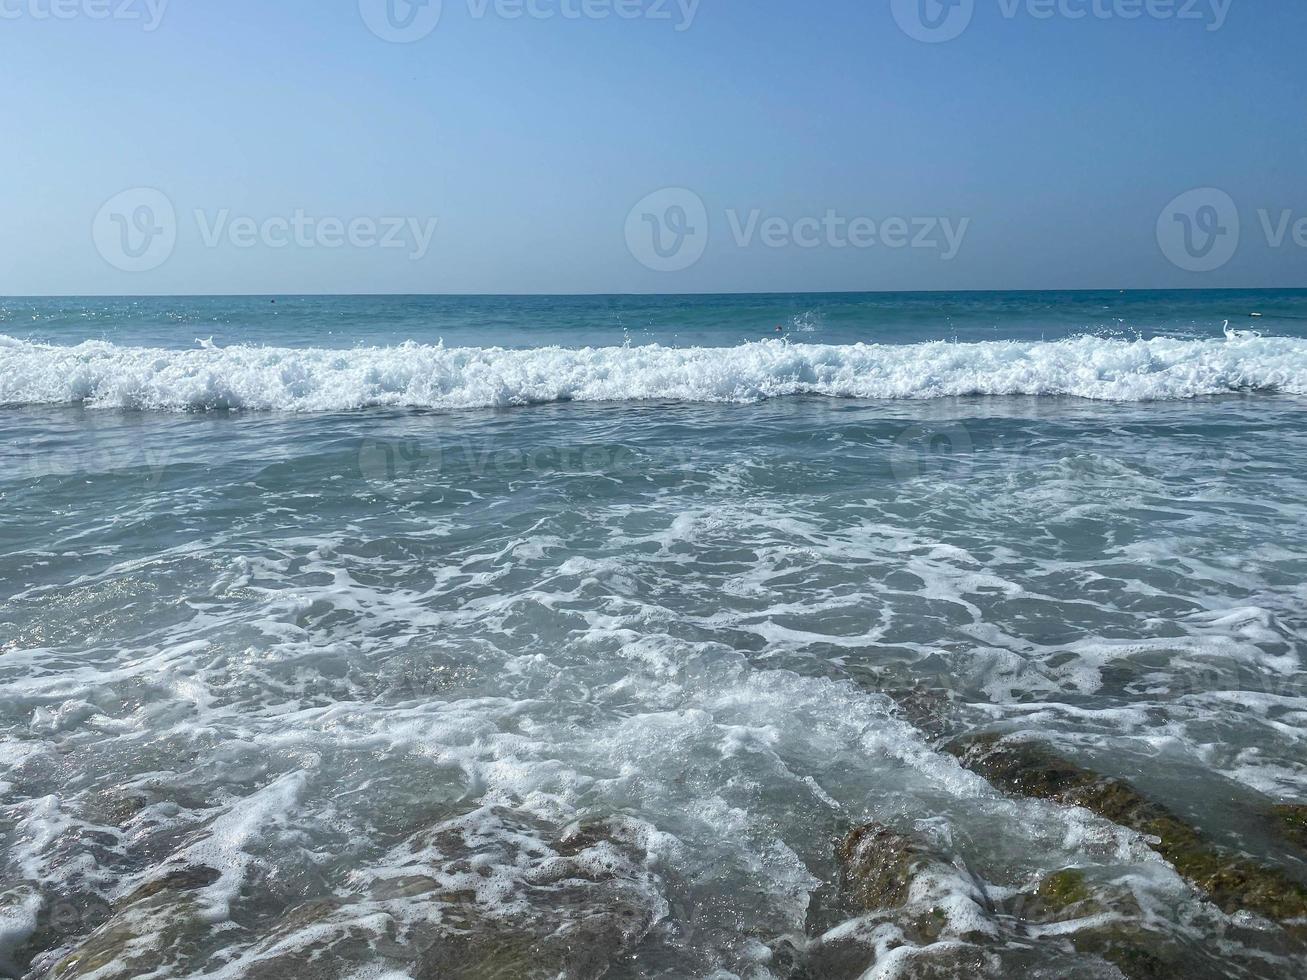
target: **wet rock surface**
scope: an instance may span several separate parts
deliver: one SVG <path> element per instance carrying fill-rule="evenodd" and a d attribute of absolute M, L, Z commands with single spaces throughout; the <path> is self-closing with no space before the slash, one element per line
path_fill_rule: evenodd
<path fill-rule="evenodd" d="M 509 809 L 491 808 L 457 816 L 444 815 L 396 845 L 366 873 L 351 871 L 334 893 L 292 900 L 262 918 L 240 911 L 224 921 L 209 916 L 208 892 L 221 884 L 221 873 L 207 865 L 170 862 L 102 911 L 80 940 L 33 963 L 32 980 L 112 980 L 149 975 L 192 976 L 223 969 L 250 980 L 345 980 L 368 968 L 418 980 L 592 980 L 643 976 L 642 951 L 670 914 L 640 825 L 619 817 L 556 824 Z M 896 978 L 1081 977 L 1091 980 L 1206 980 L 1243 961 L 1227 947 L 1218 956 L 1203 944 L 1239 939 L 1203 925 L 1199 944 L 1154 919 L 1109 867 L 1067 867 L 999 886 L 986 881 L 986 869 L 967 865 L 966 850 L 931 832 L 874 822 L 835 832 L 829 848 L 836 866 L 826 923 L 782 938 L 741 937 L 762 947 L 754 980 L 856 980 L 872 969 Z M 959 749 L 962 758 L 1007 791 L 1083 805 L 1153 838 L 1156 849 L 1177 841 L 1208 849 L 1222 860 L 1223 884 L 1245 865 L 1204 841 L 1196 831 L 1125 783 L 1105 779 L 1037 747 L 984 738 Z M 1273 888 L 1260 892 L 1238 879 L 1240 904 L 1277 898 Z M 1295 812 L 1275 813 L 1291 827 Z M 1201 866 L 1184 853 L 1186 869 Z M 1247 976 L 1274 975 L 1253 967 Z"/>
<path fill-rule="evenodd" d="M 235 960 L 214 957 L 218 932 L 229 945 L 238 923 L 209 921 L 199 900 L 202 892 L 219 881 L 218 871 L 202 866 L 168 868 L 115 904 L 110 917 L 55 962 L 39 967 L 32 975 L 57 980 L 115 980 L 148 975 L 195 976 L 224 966 L 251 980 L 339 980 L 380 964 L 414 980 L 592 980 L 606 974 L 615 961 L 630 953 L 665 913 L 645 869 L 646 855 L 631 828 L 619 820 L 578 822 L 551 835 L 546 824 L 504 812 L 479 815 L 493 833 L 494 847 L 488 847 L 485 828 L 459 819 L 413 837 L 393 852 L 388 873 L 357 880 L 344 892 L 302 902 L 249 934 L 249 944 Z"/>
<path fill-rule="evenodd" d="M 914 978 L 979 978 L 1033 975 L 1037 964 L 1061 963 L 1064 975 L 1117 977 L 1104 961 L 1023 936 L 1003 922 L 981 882 L 959 861 L 946 856 L 925 840 L 875 822 L 855 828 L 836 845 L 836 856 L 840 866 L 839 895 L 845 911 L 858 917 L 826 931 L 799 949 L 787 944 L 773 960 L 773 973 L 788 980 L 856 980 L 874 967 L 880 975 Z"/>
<path fill-rule="evenodd" d="M 39 968 L 33 973 L 57 980 L 75 980 L 92 977 L 103 980 L 144 976 L 170 963 L 191 968 L 200 964 L 190 951 L 200 952 L 205 926 L 191 893 L 217 880 L 217 873 L 207 867 L 178 868 L 142 886 L 118 904 L 110 918 L 46 971 Z"/>
<path fill-rule="evenodd" d="M 1272 808 L 1272 816 L 1281 835 L 1302 850 L 1307 852 L 1307 804 L 1281 804 Z"/>
<path fill-rule="evenodd" d="M 1256 961 L 1226 949 L 1217 956 L 1206 940 L 1196 943 L 1162 927 L 1140 904 L 1128 885 L 1108 874 L 1073 867 L 1051 872 L 1015 890 L 988 885 L 958 858 L 950 858 L 919 837 L 875 823 L 855 828 L 835 847 L 840 866 L 839 895 L 855 918 L 803 944 L 773 944 L 772 973 L 783 980 L 855 980 L 874 967 L 877 976 L 927 978 L 1040 976 L 1140 980 L 1194 980 L 1227 976 L 1231 964 L 1244 962 L 1256 976 Z M 1295 947 L 1290 941 L 1284 948 L 1288 956 Z"/>
<path fill-rule="evenodd" d="M 1295 926 L 1307 918 L 1307 889 L 1280 869 L 1257 862 L 1221 848 L 1163 806 L 1149 799 L 1125 781 L 1104 777 L 1060 757 L 1042 745 L 1033 742 L 1006 740 L 993 734 L 952 741 L 947 747 L 964 765 L 1006 792 L 1080 807 L 1145 836 L 1147 842 L 1206 897 L 1228 914 L 1246 911 Z"/>
<path fill-rule="evenodd" d="M 880 824 L 869 824 L 853 830 L 839 846 L 837 853 L 841 868 L 843 891 L 860 908 L 866 911 L 878 911 L 896 907 L 905 903 L 914 877 L 926 870 L 932 858 L 928 851 L 919 843 Z"/>

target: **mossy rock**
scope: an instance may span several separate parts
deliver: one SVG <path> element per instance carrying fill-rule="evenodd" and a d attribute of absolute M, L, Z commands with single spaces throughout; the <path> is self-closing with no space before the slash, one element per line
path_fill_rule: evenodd
<path fill-rule="evenodd" d="M 1130 980 L 1184 980 L 1191 975 L 1192 965 L 1173 944 L 1163 937 L 1133 925 L 1122 924 L 1076 933 L 1073 941 L 1078 950 L 1096 955 L 1117 967 Z"/>
<path fill-rule="evenodd" d="M 842 876 L 842 891 L 860 910 L 869 912 L 884 911 L 902 906 L 908 899 L 912 879 L 926 867 L 932 858 L 918 843 L 876 822 L 855 829 L 842 841 L 837 850 Z"/>
<path fill-rule="evenodd" d="M 142 975 L 168 966 L 177 950 L 192 944 L 194 937 L 203 930 L 191 893 L 217 881 L 221 875 L 214 869 L 202 866 L 176 867 L 144 884 L 115 906 L 112 916 L 87 936 L 53 968 L 52 975 L 57 980 L 71 980 L 94 975 L 99 980 L 111 980 Z"/>
<path fill-rule="evenodd" d="M 856 980 L 866 974 L 876 959 L 876 949 L 854 936 L 840 936 L 829 939 L 821 938 L 811 943 L 805 951 L 802 971 L 788 975 L 771 969 L 772 973 L 784 980 Z"/>
<path fill-rule="evenodd" d="M 927 945 L 914 947 L 899 963 L 894 976 L 903 980 L 976 980 L 1023 975 L 1004 971 L 996 950 L 960 943 L 935 946 Z M 878 961 L 878 949 L 869 942 L 852 936 L 841 936 L 836 938 L 818 940 L 808 947 L 804 972 L 793 974 L 778 974 L 785 980 L 858 980 L 872 973 Z M 904 944 L 890 941 L 888 951 L 901 949 Z"/>
<path fill-rule="evenodd" d="M 1088 902 L 1092 896 L 1085 879 L 1083 871 L 1076 869 L 1065 869 L 1048 876 L 1042 881 L 1036 890 L 1036 894 L 1042 899 L 1052 905 L 1064 909 Z"/>
<path fill-rule="evenodd" d="M 1140 925 L 1141 909 L 1128 887 L 1092 885 L 1083 870 L 1068 868 L 1049 874 L 1031 891 L 1018 897 L 1014 913 L 1018 918 L 1035 923 L 1063 923 L 1103 916 L 1111 918 L 1107 925 L 1092 925 L 1067 933 L 1066 937 L 1076 952 L 1113 966 L 1129 980 L 1159 980 L 1163 978 L 1193 978 L 1193 963 L 1167 934 L 1148 931 Z"/>
<path fill-rule="evenodd" d="M 1053 873 L 1042 879 L 1034 889 L 1018 896 L 1010 903 L 1004 903 L 1004 909 L 1022 920 L 1043 923 L 1068 921 L 1107 911 L 1107 907 L 1090 888 L 1083 870 L 1068 868 Z"/>
<path fill-rule="evenodd" d="M 1100 918 L 1125 922 L 1142 920 L 1144 914 L 1135 895 L 1128 884 L 1118 881 L 1095 881 L 1082 869 L 1072 867 L 1048 873 L 1031 887 L 1000 904 L 1000 911 L 1024 923 L 1048 924 Z"/>
<path fill-rule="evenodd" d="M 911 688 L 889 690 L 885 693 L 894 701 L 901 716 L 910 724 L 932 738 L 938 738 L 948 731 L 956 710 L 953 693 L 942 688 L 919 685 Z"/>
<path fill-rule="evenodd" d="M 437 943 L 423 952 L 412 971 L 416 980 L 541 980 L 559 977 L 562 964 L 543 947 L 537 938 L 529 935 L 500 932 L 460 937 L 456 940 Z"/>
<path fill-rule="evenodd" d="M 192 902 L 176 894 L 161 892 L 117 914 L 85 939 L 55 966 L 51 975 L 56 980 L 76 980 L 93 977 L 97 980 L 124 980 L 157 972 L 166 973 L 173 962 L 172 956 L 179 949 L 191 944 L 203 925 Z"/>
<path fill-rule="evenodd" d="M 1277 868 L 1263 865 L 1220 848 L 1166 808 L 1144 796 L 1128 782 L 1105 777 L 1058 756 L 1042 744 L 1024 741 L 1008 741 L 997 735 L 984 735 L 955 741 L 946 748 L 968 768 L 980 774 L 1004 792 L 1082 807 L 1141 834 L 1181 874 L 1227 914 L 1245 910 L 1281 921 L 1307 919 L 1307 889 Z"/>
<path fill-rule="evenodd" d="M 107 825 L 124 828 L 143 810 L 151 803 L 149 795 L 141 791 L 119 790 L 115 788 L 91 795 L 91 816 Z"/>
<path fill-rule="evenodd" d="M 163 875 L 147 882 L 135 890 L 125 901 L 126 906 L 130 906 L 165 892 L 186 892 L 201 889 L 216 882 L 221 876 L 220 872 L 204 866 L 188 866 L 174 869 Z"/>
<path fill-rule="evenodd" d="M 106 978 L 132 975 L 126 964 L 130 952 L 132 964 L 149 963 L 170 940 L 196 931 L 195 909 L 187 894 L 214 883 L 222 875 L 211 868 L 194 865 L 177 867 L 153 879 L 111 907 L 94 896 L 83 895 L 49 900 L 43 908 L 40 926 L 15 953 L 20 962 L 33 962 L 48 953 L 52 958 L 71 946 L 71 951 L 55 964 L 52 977 L 74 977 L 102 971 Z M 142 956 L 134 952 L 142 948 L 150 951 Z"/>
<path fill-rule="evenodd" d="M 554 908 L 540 907 L 524 917 L 508 919 L 490 914 L 472 892 L 440 886 L 434 879 L 415 877 L 398 884 L 407 896 L 429 895 L 433 906 L 440 905 L 440 915 L 406 939 L 414 961 L 407 969 L 418 980 L 542 980 L 564 977 L 574 980 L 596 980 L 611 970 L 614 960 L 630 953 L 654 926 L 660 913 L 627 888 L 621 868 L 642 866 L 645 856 L 644 847 L 631 837 L 618 818 L 580 821 L 556 832 L 544 853 L 532 853 L 533 867 L 525 876 L 530 888 L 549 892 Z"/>
<path fill-rule="evenodd" d="M 1272 815 L 1279 831 L 1282 835 L 1300 848 L 1307 850 L 1307 804 L 1283 804 L 1272 807 Z"/>
<path fill-rule="evenodd" d="M 979 773 L 1004 791 L 1019 795 L 1083 806 L 1117 823 L 1139 830 L 1168 814 L 1163 808 L 1144 797 L 1129 784 L 1094 773 L 1056 755 L 1039 743 L 1003 740 L 1000 735 L 985 735 L 951 742 L 947 748 L 968 768 Z"/>

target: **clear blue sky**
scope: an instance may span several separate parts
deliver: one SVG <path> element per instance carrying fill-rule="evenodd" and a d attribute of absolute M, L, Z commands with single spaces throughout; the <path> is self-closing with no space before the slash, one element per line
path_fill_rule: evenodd
<path fill-rule="evenodd" d="M 1231 0 L 1224 24 L 1213 32 L 1213 0 L 1197 0 L 1203 20 L 1039 17 L 1017 0 L 977 0 L 969 28 L 947 43 L 924 44 L 900 30 L 888 0 L 702 0 L 686 30 L 675 0 L 666 7 L 672 19 L 516 19 L 474 14 L 481 0 L 445 0 L 439 26 L 414 44 L 385 43 L 366 27 L 357 0 L 170 0 L 155 31 L 138 21 L 93 19 L 76 0 L 72 19 L 41 19 L 52 0 L 0 0 L 0 61 L 5 85 L 0 294 L 391 292 L 644 292 L 1008 288 L 1307 286 L 1307 246 L 1269 247 L 1256 212 L 1307 217 L 1307 4 L 1286 0 Z M 951 262 L 929 249 L 739 246 L 728 216 L 803 217 L 969 219 L 964 243 Z M 438 219 L 429 251 L 418 261 L 405 249 L 235 246 L 228 236 L 209 248 L 195 210 L 263 221 L 296 211 L 319 217 Z M 1168 263 L 1157 243 L 1157 217 L 1177 194 L 1210 185 L 1236 200 L 1242 223 L 1241 247 L 1220 270 L 1195 274 Z M 634 259 L 624 237 L 628 213 L 640 198 L 667 185 L 690 188 L 705 202 L 710 232 L 703 259 L 681 271 L 657 273 Z M 178 240 L 168 260 L 149 272 L 124 272 L 101 258 L 91 232 L 98 211 L 114 194 L 135 187 L 159 188 L 176 207 Z M 145 16 L 147 0 L 107 0 Z M 537 0 L 547 11 L 582 0 Z"/>

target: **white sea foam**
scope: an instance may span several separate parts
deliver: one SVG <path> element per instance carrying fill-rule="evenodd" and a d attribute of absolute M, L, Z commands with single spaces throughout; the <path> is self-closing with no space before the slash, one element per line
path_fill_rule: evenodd
<path fill-rule="evenodd" d="M 0 922 L 0 971 L 44 976 L 69 953 L 128 941 L 142 963 L 118 961 L 100 976 L 333 976 L 340 980 L 394 980 L 411 972 L 403 951 L 432 951 L 426 974 L 468 951 L 559 936 L 600 968 L 636 945 L 667 976 L 765 976 L 789 943 L 818 975 L 823 950 L 871 976 L 1091 974 L 1067 936 L 1104 926 L 1105 918 L 1043 922 L 1029 898 L 1050 874 L 1074 867 L 1114 914 L 1165 944 L 1212 948 L 1249 977 L 1290 975 L 1270 930 L 1242 929 L 1208 906 L 1138 834 L 1077 809 L 1004 795 L 939 748 L 952 732 L 1009 731 L 1132 783 L 1227 840 L 1243 806 L 1250 854 L 1280 861 L 1255 790 L 1285 802 L 1307 799 L 1303 601 L 1302 426 L 1282 423 L 1271 438 L 1250 438 L 1300 406 L 1272 397 L 1194 410 L 1194 425 L 1097 432 L 1016 419 L 1019 460 L 973 454 L 965 478 L 858 479 L 902 421 L 877 428 L 884 405 L 842 406 L 839 450 L 814 453 L 810 418 L 731 451 L 697 457 L 664 486 L 560 474 L 585 513 L 526 494 L 488 469 L 467 477 L 475 505 L 426 497 L 398 506 L 322 481 L 339 468 L 342 427 L 233 426 L 203 467 L 176 466 L 155 486 L 114 473 L 4 485 L 13 519 L 37 529 L 13 549 L 0 662 L 0 818 L 12 827 Z M 917 840 L 934 862 L 900 906 L 828 927 L 839 838 L 870 820 Z M 678 357 L 704 374 L 811 352 L 902 355 L 911 348 L 804 348 L 767 343 L 717 353 L 636 348 L 630 358 Z M 179 427 L 106 414 L 94 425 L 21 431 L 23 438 L 126 431 L 169 440 Z M 595 429 L 540 412 L 537 424 L 494 436 L 522 440 L 593 438 Z M 279 352 L 323 374 L 397 351 Z M 231 366 L 273 351 L 152 352 L 161 363 Z M 498 357 L 584 359 L 625 364 L 623 352 L 530 351 Z M 412 348 L 427 360 L 487 366 L 491 353 Z M 7 352 L 39 359 L 51 348 L 0 346 L 0 388 L 13 384 Z M 1264 342 L 1174 345 L 1232 359 Z M 1225 457 L 1243 440 L 1247 462 L 1173 465 L 1193 454 Z M 1232 947 L 1269 936 L 1259 970 Z M 382 418 L 379 437 L 424 428 Z M 1049 353 L 1099 341 L 1020 347 Z M 285 393 L 250 386 L 269 405 Z"/>
<path fill-rule="evenodd" d="M 770 340 L 728 348 L 611 347 L 607 348 L 453 348 L 409 343 L 395 347 L 345 349 L 199 346 L 188 350 L 128 347 L 95 340 L 74 346 L 38 344 L 0 335 L 0 405 L 83 404 L 99 407 L 173 410 L 240 409 L 306 412 L 347 410 L 378 406 L 446 409 L 522 405 L 566 401 L 626 401 L 747 402 L 790 395 L 909 399 L 980 395 L 1058 395 L 1117 401 L 1169 400 L 1244 390 L 1307 394 L 1307 339 L 1279 338 L 1114 340 L 1085 336 L 1052 342 L 931 343 L 911 345 L 819 345 Z"/>

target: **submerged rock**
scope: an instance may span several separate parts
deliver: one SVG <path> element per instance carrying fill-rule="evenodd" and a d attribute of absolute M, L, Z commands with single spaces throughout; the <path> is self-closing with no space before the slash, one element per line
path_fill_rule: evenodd
<path fill-rule="evenodd" d="M 1118 824 L 1136 831 L 1185 878 L 1227 914 L 1245 910 L 1283 922 L 1307 919 L 1307 889 L 1279 869 L 1256 862 L 1220 848 L 1160 804 L 1146 798 L 1129 783 L 1092 772 L 1054 754 L 1047 747 L 1033 742 L 1005 740 L 998 735 L 985 735 L 954 741 L 947 748 L 968 768 L 980 774 L 1005 792 L 1082 807 Z"/>
<path fill-rule="evenodd" d="M 1085 869 L 1066 868 L 1047 874 L 1025 890 L 1001 901 L 988 897 L 987 886 L 961 864 L 938 853 L 922 841 L 875 823 L 856 828 L 837 846 L 841 896 L 847 909 L 863 915 L 833 928 L 801 949 L 787 945 L 772 974 L 787 980 L 857 980 L 874 967 L 898 978 L 1005 978 L 1015 976 L 1077 977 L 1086 980 L 1190 980 L 1211 971 L 1174 937 L 1145 927 L 1147 918 L 1127 885 L 1093 880 Z"/>
<path fill-rule="evenodd" d="M 636 947 L 665 913 L 645 866 L 647 856 L 634 833 L 620 821 L 589 821 L 559 830 L 525 815 L 497 809 L 446 821 L 403 842 L 374 871 L 354 878 L 349 894 L 312 901 L 293 909 L 241 954 L 239 975 L 250 980 L 280 980 L 284 977 L 331 980 L 357 976 L 364 967 L 389 969 L 396 975 L 427 980 L 595 980 Z"/>
<path fill-rule="evenodd" d="M 61 889 L 40 896 L 35 924 L 31 932 L 21 939 L 17 928 L 8 935 L 13 942 L 6 958 L 0 961 L 0 976 L 26 976 L 34 962 L 44 957 L 57 959 L 61 950 L 67 950 L 82 937 L 103 925 L 112 915 L 111 908 L 98 893 L 84 890 Z M 0 907 L 21 908 L 22 893 L 9 892 L 0 898 Z"/>
<path fill-rule="evenodd" d="M 809 968 L 806 952 L 789 939 L 781 939 L 768 944 L 770 958 L 767 963 L 768 972 L 778 980 L 816 980 Z"/>
<path fill-rule="evenodd" d="M 861 917 L 836 926 L 808 944 L 799 957 L 786 957 L 788 972 L 779 975 L 796 980 L 856 980 L 873 967 L 893 970 L 893 976 L 907 978 L 1002 977 L 1021 974 L 1021 968 L 1004 947 L 999 928 L 988 914 L 987 901 L 970 874 L 922 841 L 876 822 L 855 828 L 835 847 L 839 868 L 839 894 L 843 908 Z"/>
<path fill-rule="evenodd" d="M 76 980 L 93 977 L 97 980 L 116 980 L 143 976 L 157 971 L 185 973 L 189 953 L 198 949 L 198 939 L 206 929 L 191 894 L 217 880 L 220 874 L 208 867 L 194 866 L 177 868 L 143 885 L 114 907 L 113 915 L 44 974 L 56 980 Z"/>
<path fill-rule="evenodd" d="M 1061 922 L 1103 913 L 1106 909 L 1105 903 L 1090 889 L 1083 870 L 1068 868 L 1053 873 L 1042 879 L 1033 891 L 1019 897 L 1018 914 L 1024 919 L 1040 922 Z"/>
<path fill-rule="evenodd" d="M 862 911 L 881 911 L 898 907 L 906 903 L 913 878 L 925 870 L 933 860 L 928 851 L 918 843 L 880 824 L 872 823 L 855 829 L 842 841 L 837 851 L 841 872 L 842 891 Z"/>
<path fill-rule="evenodd" d="M 1307 850 L 1307 804 L 1283 804 L 1272 807 L 1272 815 L 1281 834 L 1300 848 Z"/>
<path fill-rule="evenodd" d="M 171 870 L 165 874 L 149 881 L 137 888 L 126 900 L 128 907 L 144 900 L 166 892 L 176 892 L 181 893 L 198 890 L 216 882 L 222 876 L 217 870 L 202 866 L 186 866 Z"/>
<path fill-rule="evenodd" d="M 1065 868 L 1043 877 L 1032 889 L 1018 895 L 1010 907 L 1024 935 L 1061 935 L 1079 953 L 1109 965 L 1129 980 L 1191 980 L 1211 974 L 1211 964 L 1203 962 L 1174 935 L 1148 926 L 1150 919 L 1126 885 L 1091 880 L 1085 869 Z"/>
<path fill-rule="evenodd" d="M 367 919 L 367 912 L 357 905 L 332 896 L 302 903 L 289 911 L 244 957 L 239 973 L 243 980 L 280 980 L 289 976 L 301 980 L 339 980 L 353 971 L 361 971 L 389 951 L 386 940 L 394 938 L 393 924 L 382 918 Z M 352 921 L 360 916 L 366 920 L 362 923 Z M 412 960 L 411 955 L 399 959 Z"/>
<path fill-rule="evenodd" d="M 885 692 L 895 703 L 900 714 L 907 722 L 933 738 L 939 738 L 948 732 L 953 723 L 953 716 L 956 710 L 953 692 L 945 688 L 919 683 L 910 688 L 890 689 Z"/>
<path fill-rule="evenodd" d="M 1096 955 L 1115 966 L 1130 980 L 1188 980 L 1196 975 L 1201 977 L 1206 971 L 1169 937 L 1147 929 L 1135 923 L 1113 923 L 1109 925 L 1082 930 L 1074 935 L 1073 942 L 1078 950 Z"/>
<path fill-rule="evenodd" d="M 990 903 L 969 872 L 917 839 L 896 832 L 878 822 L 856 828 L 841 841 L 836 854 L 841 870 L 840 892 L 847 906 L 860 913 L 896 913 L 879 917 L 894 923 L 912 943 L 934 943 L 941 939 L 988 942 L 998 931 L 989 915 Z"/>
<path fill-rule="evenodd" d="M 463 866 L 458 857 L 437 870 L 442 883 L 428 896 L 444 905 L 439 924 L 420 923 L 409 933 L 408 944 L 419 949 L 412 973 L 417 980 L 533 980 L 537 978 L 592 980 L 608 972 L 615 960 L 630 952 L 666 912 L 645 869 L 647 856 L 640 842 L 620 820 L 583 822 L 571 825 L 538 847 L 527 846 L 504 861 L 515 869 L 520 908 L 511 914 L 485 903 L 475 891 L 446 883 L 459 878 Z M 451 856 L 467 843 L 461 828 L 418 843 Z M 499 814 L 509 827 L 523 818 Z M 539 831 L 543 829 L 529 821 L 519 829 Z"/>

